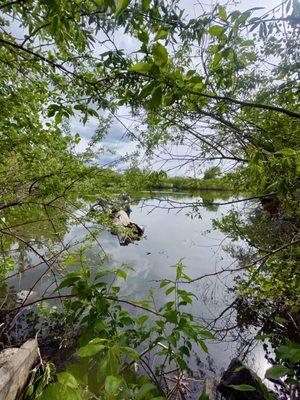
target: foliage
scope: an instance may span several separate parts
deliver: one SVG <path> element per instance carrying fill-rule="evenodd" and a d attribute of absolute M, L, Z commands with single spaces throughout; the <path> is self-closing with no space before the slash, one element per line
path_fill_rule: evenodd
<path fill-rule="evenodd" d="M 206 170 L 204 173 L 203 179 L 206 180 L 216 178 L 221 172 L 219 167 L 217 166 L 213 166 Z"/>
<path fill-rule="evenodd" d="M 201 179 L 184 176 L 170 176 L 165 172 L 161 170 L 157 172 L 145 169 L 142 170 L 135 166 L 132 166 L 124 172 L 124 179 L 128 188 L 128 191 L 133 190 L 137 191 L 146 190 L 163 190 L 168 189 L 181 191 L 182 190 L 188 191 L 215 190 L 231 190 L 229 182 L 229 176 L 225 175 L 221 177 L 216 177 L 217 174 L 213 172 L 211 176 Z"/>
<path fill-rule="evenodd" d="M 58 286 L 56 272 L 63 266 L 61 258 L 71 249 L 62 241 L 72 223 L 79 223 L 100 246 L 99 231 L 109 223 L 106 212 L 90 213 L 89 202 L 102 198 L 112 198 L 125 188 L 157 187 L 199 189 L 204 183 L 195 179 L 166 177 L 164 173 L 152 172 L 145 177 L 135 165 L 122 179 L 115 171 L 94 166 L 101 158 L 101 142 L 109 128 L 108 115 L 119 121 L 118 111 L 124 106 L 135 120 L 131 127 L 125 126 L 126 134 L 136 141 L 149 159 L 164 149 L 170 161 L 189 165 L 198 175 L 204 162 L 219 162 L 235 170 L 229 180 L 231 186 L 256 198 L 272 197 L 280 205 L 275 217 L 264 212 L 246 221 L 235 211 L 217 224 L 235 240 L 244 239 L 251 249 L 240 261 L 248 260 L 244 275 L 236 281 L 235 290 L 239 295 L 238 323 L 244 327 L 255 325 L 279 351 L 286 337 L 299 344 L 299 298 L 296 293 L 298 283 L 299 201 L 299 6 L 297 1 L 283 0 L 280 5 L 264 13 L 252 8 L 243 12 L 216 4 L 211 11 L 201 10 L 197 17 L 189 19 L 181 9 L 179 1 L 125 0 L 75 1 L 56 0 L 8 2 L 4 0 L 0 2 L 0 92 L 0 153 L 1 273 L 6 274 L 15 266 L 33 268 L 38 267 L 29 263 L 27 252 L 33 252 L 47 268 L 30 288 L 31 292 L 46 273 L 54 275 L 54 285 Z M 130 347 L 129 358 L 142 338 L 136 322 L 127 312 L 119 308 L 117 293 L 105 292 L 109 287 L 101 281 L 90 282 L 84 266 L 82 275 L 67 275 L 59 289 L 69 288 L 76 298 L 65 301 L 69 320 L 85 328 L 88 339 L 83 345 L 101 346 L 89 342 L 103 334 L 100 340 L 117 339 L 98 352 L 104 357 L 116 360 L 99 388 L 105 398 L 112 398 L 121 388 L 132 392 L 146 390 L 142 385 L 137 388 L 119 375 L 124 349 Z M 160 334 L 167 342 L 162 353 L 185 369 L 184 355 L 189 353 L 192 339 L 205 348 L 199 329 L 189 314 L 179 311 L 180 304 L 192 301 L 192 295 L 176 286 L 166 289 L 175 295 L 175 302 L 165 304 L 161 311 L 163 318 L 152 325 L 155 344 Z M 63 372 L 44 393 L 60 390 L 75 396 L 87 396 L 86 383 L 78 382 L 71 372 Z M 78 151 L 80 136 L 69 130 L 73 117 L 85 124 L 93 117 L 100 127 L 83 152 Z M 119 324 L 127 331 L 127 324 L 122 319 L 122 311 L 136 328 L 119 344 Z M 205 174 L 215 189 L 225 187 L 225 181 L 216 178 L 217 171 L 215 166 Z M 113 39 L 117 34 L 136 43 L 134 51 L 126 51 Z M 291 390 L 300 391 L 294 382 L 298 360 L 288 367 Z M 45 221 L 39 240 L 35 242 L 34 231 L 36 221 Z M 165 323 L 173 329 L 174 335 L 163 335 Z M 21 250 L 19 259 L 10 254 L 17 244 Z M 97 326 L 95 317 L 103 317 L 108 326 Z M 91 231 L 86 223 L 96 221 L 100 229 Z M 190 150 L 180 154 L 171 152 L 173 146 Z M 104 314 L 111 308 L 112 315 Z M 279 359 L 287 362 L 281 353 Z"/>
<path fill-rule="evenodd" d="M 98 397 L 109 400 L 116 397 L 120 399 L 143 399 L 166 398 L 173 388 L 165 386 L 162 376 L 166 366 L 178 365 L 182 371 L 188 371 L 187 359 L 196 345 L 200 345 L 203 350 L 207 351 L 204 339 L 213 338 L 212 334 L 195 322 L 193 316 L 186 311 L 186 306 L 192 302 L 193 294 L 168 281 L 161 282 L 161 288 L 167 288 L 164 294 L 171 299 L 156 311 L 154 307 L 156 303 L 151 292 L 148 300 L 128 301 L 118 297 L 121 288 L 117 284 L 117 278 L 126 279 L 127 275 L 124 269 L 106 270 L 101 266 L 97 274 L 92 277 L 88 268 L 77 272 L 69 273 L 59 285 L 58 290 L 69 288 L 65 303 L 65 316 L 67 324 L 78 326 L 80 337 L 78 344 L 79 348 L 75 354 L 74 362 L 68 365 L 66 370 L 52 377 L 53 382 L 42 392 L 37 388 L 30 398 L 39 399 L 62 398 L 73 398 L 76 392 L 77 399 L 88 399 Z M 161 361 L 157 371 L 152 371 L 145 355 L 158 355 Z M 173 266 L 176 271 L 176 280 L 188 281 L 190 278 L 183 272 L 183 266 L 180 262 Z M 140 368 L 144 366 L 149 378 L 135 376 L 133 365 Z M 129 308 L 122 307 L 122 303 L 128 304 Z M 136 309 L 139 313 L 134 313 L 129 309 Z M 139 353 L 143 345 L 147 349 Z"/>
<path fill-rule="evenodd" d="M 247 211 L 245 218 L 241 218 L 241 213 L 235 212 L 230 213 L 220 221 L 215 221 L 215 226 L 230 234 L 233 240 L 243 239 L 250 246 L 241 252 L 231 249 L 233 255 L 239 259 L 241 264 L 246 266 L 244 274 L 235 278 L 235 285 L 233 289 L 238 296 L 235 306 L 237 313 L 237 322 L 242 331 L 247 332 L 248 328 L 255 327 L 257 334 L 256 338 L 263 341 L 268 361 L 272 364 L 276 364 L 268 347 L 279 350 L 287 341 L 300 342 L 298 325 L 300 308 L 298 288 L 299 284 L 298 258 L 299 254 L 299 246 L 297 240 L 297 224 L 296 220 L 283 219 L 279 216 L 272 216 L 266 211 L 261 210 L 256 207 Z M 298 390 L 295 378 L 281 384 L 278 390 L 283 392 L 283 396 L 287 396 L 294 390 Z M 288 371 L 285 366 L 283 370 L 293 377 L 298 376 L 299 362 L 295 361 L 289 364 Z M 272 378 L 282 370 L 277 367 L 270 370 L 266 377 Z"/>
<path fill-rule="evenodd" d="M 281 346 L 276 349 L 276 355 L 277 361 L 281 363 L 276 364 L 267 370 L 265 375 L 267 379 L 275 383 L 281 382 L 282 392 L 289 393 L 288 388 L 297 388 L 299 383 L 299 374 L 300 352 L 300 348 L 299 343 L 291 342 L 286 342 L 285 346 Z"/>

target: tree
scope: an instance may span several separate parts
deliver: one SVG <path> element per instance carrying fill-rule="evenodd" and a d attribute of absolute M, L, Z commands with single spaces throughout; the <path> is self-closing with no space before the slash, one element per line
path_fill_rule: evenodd
<path fill-rule="evenodd" d="M 215 178 L 220 175 L 221 172 L 219 167 L 217 166 L 213 166 L 206 170 L 204 173 L 203 179 L 206 180 Z"/>
<path fill-rule="evenodd" d="M 2 268 L 5 272 L 12 266 L 8 253 L 13 240 L 35 252 L 48 266 L 48 272 L 52 272 L 52 259 L 66 253 L 64 244 L 58 252 L 52 245 L 49 259 L 15 225 L 30 224 L 32 214 L 39 220 L 48 219 L 57 238 L 65 230 L 67 218 L 78 222 L 78 208 L 86 210 L 79 220 L 95 241 L 97 236 L 84 225 L 91 217 L 102 223 L 109 222 L 103 213 L 90 214 L 86 200 L 96 199 L 96 194 L 111 196 L 117 188 L 108 181 L 117 178 L 112 171 L 104 170 L 92 164 L 95 159 L 94 146 L 103 136 L 99 131 L 85 153 L 77 154 L 74 149 L 80 137 L 69 135 L 68 120 L 76 114 L 84 124 L 91 117 L 96 117 L 103 128 L 107 126 L 104 111 L 121 122 L 127 135 L 137 140 L 148 156 L 169 145 L 183 145 L 191 151 L 182 155 L 167 153 L 171 160 L 200 167 L 203 162 L 217 161 L 235 170 L 230 179 L 238 192 L 247 192 L 251 198 L 273 197 L 279 203 L 283 221 L 289 225 L 288 234 L 264 237 L 263 229 L 270 229 L 273 220 L 263 213 L 251 224 L 251 217 L 245 222 L 234 212 L 219 224 L 235 239 L 246 239 L 256 251 L 247 266 L 239 269 L 249 271 L 237 285 L 242 300 L 255 311 L 259 327 L 266 329 L 265 321 L 270 322 L 267 334 L 275 336 L 274 347 L 284 338 L 274 320 L 284 317 L 298 328 L 299 303 L 294 291 L 296 279 L 297 245 L 299 241 L 298 167 L 299 161 L 299 6 L 296 1 L 284 0 L 280 5 L 257 16 L 257 8 L 242 12 L 218 5 L 208 12 L 201 10 L 197 18 L 188 19 L 177 1 L 113 1 L 18 0 L 10 2 L 0 1 L 0 39 L 1 111 L 0 136 L 1 200 Z M 82 311 L 97 293 L 96 307 L 90 317 L 96 316 L 102 306 L 106 309 L 108 300 L 98 293 L 99 282 L 91 286 L 83 272 L 83 276 L 69 276 L 65 286 L 71 288 L 79 299 Z M 113 40 L 118 33 L 133 38 L 138 45 L 137 51 L 129 54 Z M 137 122 L 129 128 L 118 115 L 119 107 L 127 107 Z M 179 329 L 178 309 L 166 309 L 165 318 Z M 166 353 L 171 357 L 177 344 L 170 337 Z M 182 355 L 189 351 L 181 348 L 175 359 L 183 369 Z M 278 293 L 285 295 L 288 301 L 282 309 Z M 106 385 L 119 389 L 121 383 L 116 379 Z M 262 232 L 256 238 L 253 228 L 263 227 Z M 53 224 L 53 218 L 61 223 L 59 233 Z M 76 319 L 76 302 L 69 313 Z M 183 301 L 190 301 L 189 295 L 182 293 Z M 296 361 L 291 367 L 295 372 L 299 366 Z M 262 301 L 265 306 L 262 312 L 258 311 Z M 185 330 L 195 337 L 195 330 Z M 284 282 L 290 283 L 283 289 Z"/>

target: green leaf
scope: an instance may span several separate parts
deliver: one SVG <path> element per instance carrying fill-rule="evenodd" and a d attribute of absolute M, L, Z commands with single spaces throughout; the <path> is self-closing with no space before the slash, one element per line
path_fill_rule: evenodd
<path fill-rule="evenodd" d="M 244 24 L 246 21 L 251 15 L 251 11 L 250 10 L 246 10 L 248 11 L 243 12 L 236 21 L 235 24 L 236 26 Z"/>
<path fill-rule="evenodd" d="M 118 392 L 119 389 L 123 382 L 123 378 L 110 375 L 106 377 L 105 382 L 105 392 L 111 396 L 115 396 Z"/>
<path fill-rule="evenodd" d="M 111 7 L 111 8 L 115 7 L 115 0 L 104 0 L 105 3 L 107 7 Z"/>
<path fill-rule="evenodd" d="M 208 348 L 203 340 L 198 340 L 198 343 L 201 347 L 205 353 L 208 353 Z"/>
<path fill-rule="evenodd" d="M 200 329 L 198 332 L 198 334 L 199 334 L 203 337 L 207 339 L 211 339 L 213 340 L 217 338 L 209 331 L 204 329 Z"/>
<path fill-rule="evenodd" d="M 180 346 L 179 349 L 179 351 L 187 356 L 190 356 L 190 351 L 188 347 L 186 346 Z"/>
<path fill-rule="evenodd" d="M 127 279 L 127 275 L 126 272 L 121 269 L 118 269 L 116 272 L 117 275 L 121 278 L 125 280 Z"/>
<path fill-rule="evenodd" d="M 67 372 L 71 373 L 80 385 L 86 386 L 88 383 L 88 365 L 89 361 L 86 357 L 79 362 L 67 366 Z"/>
<path fill-rule="evenodd" d="M 288 156 L 293 156 L 297 154 L 297 151 L 294 149 L 288 148 L 285 148 L 281 149 L 282 150 L 276 152 L 275 154 L 282 154 Z"/>
<path fill-rule="evenodd" d="M 166 338 L 167 342 L 169 343 L 175 347 L 176 347 L 177 343 L 176 337 L 172 335 L 168 335 Z"/>
<path fill-rule="evenodd" d="M 224 32 L 224 28 L 220 26 L 216 25 L 209 27 L 209 33 L 213 36 L 219 36 Z"/>
<path fill-rule="evenodd" d="M 119 347 L 117 346 L 113 346 L 115 347 L 110 347 L 108 351 L 108 370 L 111 375 L 117 375 L 118 370 L 120 365 L 119 352 Z"/>
<path fill-rule="evenodd" d="M 165 291 L 165 293 L 167 296 L 175 290 L 175 286 L 173 286 L 169 288 Z"/>
<path fill-rule="evenodd" d="M 71 387 L 72 388 L 76 388 L 78 387 L 78 383 L 74 376 L 71 374 L 67 372 L 62 372 L 57 375 L 58 382 L 65 386 Z"/>
<path fill-rule="evenodd" d="M 300 346 L 298 343 L 290 342 L 283 346 L 280 347 L 275 351 L 278 357 L 283 360 L 288 360 L 294 363 L 299 363 L 300 361 Z"/>
<path fill-rule="evenodd" d="M 125 354 L 132 358 L 133 360 L 137 361 L 139 360 L 139 356 L 132 348 L 128 347 L 120 347 L 120 351 Z"/>
<path fill-rule="evenodd" d="M 144 62 L 140 62 L 131 67 L 131 71 L 142 73 L 146 74 L 147 73 L 150 71 L 153 65 L 153 64 L 148 63 Z"/>
<path fill-rule="evenodd" d="M 243 365 L 241 366 L 240 366 L 234 369 L 234 372 L 239 372 L 243 370 L 247 370 L 247 367 Z"/>
<path fill-rule="evenodd" d="M 267 26 L 265 22 L 262 22 L 259 27 L 259 34 L 260 38 L 264 38 L 266 37 L 268 32 L 267 31 Z"/>
<path fill-rule="evenodd" d="M 166 49 L 163 45 L 159 43 L 156 43 L 153 45 L 152 52 L 155 62 L 155 64 L 159 66 L 164 66 L 168 61 L 168 53 Z"/>
<path fill-rule="evenodd" d="M 254 46 L 254 41 L 252 40 L 247 40 L 243 41 L 243 46 Z"/>
<path fill-rule="evenodd" d="M 89 115 L 94 116 L 98 118 L 99 116 L 98 112 L 95 110 L 91 108 L 88 108 L 87 111 Z"/>
<path fill-rule="evenodd" d="M 137 36 L 139 40 L 145 44 L 147 44 L 149 40 L 149 36 L 147 32 L 145 30 L 141 30 L 143 31 L 138 32 Z"/>
<path fill-rule="evenodd" d="M 157 40 L 166 39 L 168 35 L 168 32 L 162 29 L 160 29 L 157 33 L 154 39 L 155 40 Z"/>
<path fill-rule="evenodd" d="M 65 287 L 69 287 L 74 285 L 74 283 L 75 283 L 82 279 L 82 278 L 81 274 L 73 273 L 75 274 L 69 274 L 60 284 L 57 288 L 56 291 L 57 291 Z"/>
<path fill-rule="evenodd" d="M 168 281 L 164 280 L 166 281 L 161 282 L 160 284 L 160 288 L 162 288 L 170 284 L 172 282 Z"/>
<path fill-rule="evenodd" d="M 136 400 L 143 400 L 145 399 L 147 394 L 148 394 L 152 391 L 156 389 L 156 386 L 154 384 L 150 383 L 145 383 L 140 389 L 136 396 Z"/>
<path fill-rule="evenodd" d="M 227 21 L 227 14 L 224 6 L 219 6 L 219 14 L 220 18 L 224 21 Z"/>
<path fill-rule="evenodd" d="M 202 394 L 199 398 L 198 400 L 210 400 L 208 395 L 204 394 Z"/>
<path fill-rule="evenodd" d="M 138 324 L 144 325 L 143 324 L 148 321 L 149 317 L 148 315 L 144 315 L 140 317 L 137 319 Z"/>
<path fill-rule="evenodd" d="M 167 312 L 166 311 L 165 315 L 164 315 L 167 321 L 168 322 L 172 323 L 176 323 L 177 321 L 177 311 L 173 310 L 171 310 Z"/>
<path fill-rule="evenodd" d="M 202 83 L 203 85 L 203 79 L 202 77 L 198 75 L 196 75 L 192 76 L 189 80 L 189 83 L 193 83 L 195 84 Z"/>
<path fill-rule="evenodd" d="M 266 340 L 264 339 L 269 338 L 269 335 L 257 335 L 253 338 L 256 340 Z"/>
<path fill-rule="evenodd" d="M 59 400 L 83 400 L 87 398 L 83 390 L 79 386 L 77 381 L 73 375 L 67 372 L 63 372 L 57 375 L 58 382 L 49 385 L 42 393 L 39 399 L 44 400 L 50 400 L 54 399 Z"/>
<path fill-rule="evenodd" d="M 151 1 L 152 0 L 142 0 L 141 6 L 142 4 L 142 9 L 143 11 L 147 11 L 149 8 Z"/>
<path fill-rule="evenodd" d="M 240 384 L 242 385 L 229 385 L 229 387 L 231 387 L 235 389 L 235 390 L 242 391 L 256 391 L 256 390 L 253 386 L 245 384 Z"/>
<path fill-rule="evenodd" d="M 52 20 L 50 26 L 50 32 L 58 38 L 60 37 L 57 34 L 60 27 L 61 23 L 59 15 L 54 15 L 52 18 Z"/>
<path fill-rule="evenodd" d="M 162 101 L 162 90 L 161 85 L 153 90 L 151 99 L 149 104 L 151 109 L 154 109 L 160 106 Z"/>
<path fill-rule="evenodd" d="M 286 367 L 282 365 L 274 365 L 274 366 L 268 369 L 265 374 L 265 377 L 268 379 L 283 377 L 283 376 L 287 375 L 290 370 Z"/>
<path fill-rule="evenodd" d="M 115 15 L 117 17 L 119 17 L 126 9 L 129 5 L 131 1 L 132 0 L 120 0 L 116 8 Z"/>
<path fill-rule="evenodd" d="M 249 32 L 251 32 L 257 28 L 259 25 L 260 27 L 260 21 L 257 22 L 252 24 L 251 29 L 250 27 Z"/>
<path fill-rule="evenodd" d="M 214 58 L 212 63 L 212 67 L 214 68 L 218 67 L 218 64 L 219 66 L 221 59 L 222 61 L 222 53 L 219 52 L 218 54 L 217 52 Z"/>
<path fill-rule="evenodd" d="M 290 10 L 292 2 L 292 0 L 289 0 L 287 3 L 286 8 L 285 12 L 286 10 L 286 15 Z"/>
<path fill-rule="evenodd" d="M 95 355 L 101 351 L 107 348 L 107 346 L 103 344 L 92 344 L 90 343 L 80 348 L 76 353 L 79 357 L 91 357 Z"/>
<path fill-rule="evenodd" d="M 65 386 L 60 383 L 53 383 L 55 384 L 50 384 L 42 393 L 40 398 L 38 399 L 45 400 L 83 400 L 87 398 L 85 396 L 84 398 L 84 394 L 81 389 L 77 388 L 76 389 Z"/>
<path fill-rule="evenodd" d="M 156 83 L 157 82 L 153 81 L 142 88 L 141 93 L 140 91 L 139 96 L 142 100 L 143 99 L 149 96 L 152 92 L 156 85 Z"/>

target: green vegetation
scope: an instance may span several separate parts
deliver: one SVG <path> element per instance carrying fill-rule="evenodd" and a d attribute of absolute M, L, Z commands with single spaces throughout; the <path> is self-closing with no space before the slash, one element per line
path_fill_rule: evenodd
<path fill-rule="evenodd" d="M 298 0 L 283 0 L 271 10 L 253 8 L 243 12 L 218 4 L 207 12 L 199 5 L 197 18 L 191 18 L 181 9 L 179 1 L 157 0 L 42 0 L 12 1 L 0 0 L 0 271 L 2 287 L 0 335 L 5 345 L 29 297 L 46 275 L 52 277 L 52 283 L 34 304 L 43 304 L 54 329 L 58 321 L 66 321 L 56 332 L 62 347 L 70 337 L 67 347 L 75 349 L 74 362 L 59 374 L 49 363 L 29 387 L 27 397 L 33 399 L 148 399 L 183 398 L 182 372 L 187 372 L 189 355 L 194 345 L 206 350 L 205 340 L 213 335 L 198 324 L 187 310 L 190 303 L 197 300 L 186 287 L 189 280 L 180 262 L 176 266 L 174 282 L 163 281 L 160 286 L 171 299 L 157 311 L 152 293 L 146 302 L 139 299 L 126 302 L 120 298 L 117 278 L 126 278 L 126 265 L 112 272 L 104 266 L 109 260 L 101 247 L 101 230 L 110 225 L 109 217 L 101 208 L 91 213 L 91 204 L 102 198 L 113 199 L 121 193 L 154 188 L 189 190 L 234 188 L 236 193 L 247 193 L 254 199 L 260 199 L 264 209 L 249 204 L 247 214 L 234 210 L 215 224 L 235 241 L 242 239 L 249 245 L 249 250 L 230 248 L 240 264 L 233 272 L 240 272 L 232 289 L 236 295 L 237 324 L 242 332 L 256 330 L 256 338 L 275 351 L 275 357 L 267 355 L 274 367 L 267 372 L 267 379 L 277 379 L 277 396 L 282 399 L 299 397 L 300 340 L 299 263 L 299 118 L 299 32 L 300 8 Z M 203 166 L 217 162 L 233 172 L 222 179 L 216 166 L 207 168 L 202 179 L 168 177 L 162 172 L 150 172 L 147 176 L 133 165 L 123 176 L 112 170 L 98 167 L 104 152 L 101 144 L 110 127 L 110 117 L 125 126 L 119 115 L 120 107 L 129 111 L 133 121 L 125 130 L 129 138 L 137 141 L 142 154 L 150 160 L 168 146 L 191 149 L 179 155 L 166 151 L 170 161 L 191 167 L 200 178 Z M 16 273 L 34 269 L 41 272 L 37 279 L 29 284 L 28 293 L 19 305 L 10 301 L 8 282 Z M 81 138 L 70 129 L 73 118 L 85 125 L 94 117 L 99 127 L 83 152 L 75 150 Z M 63 239 L 74 225 L 80 225 L 87 234 L 71 248 Z M 143 351 L 156 351 L 162 358 L 157 372 L 144 365 Z M 174 366 L 179 369 L 178 380 L 171 388 L 159 379 L 167 368 Z M 116 38 L 121 35 L 137 45 L 135 50 L 126 51 Z M 133 366 L 135 362 L 146 370 L 144 376 L 136 376 Z M 44 304 L 51 299 L 61 300 L 58 310 Z M 92 258 L 88 250 L 96 244 L 100 251 Z M 95 277 L 89 272 L 92 266 L 98 270 Z M 143 315 L 134 315 L 133 310 L 143 310 Z M 265 398 L 271 397 L 264 389 Z"/>
<path fill-rule="evenodd" d="M 82 333 L 79 342 L 79 349 L 75 354 L 77 358 L 76 362 L 67 366 L 67 371 L 57 374 L 57 381 L 47 386 L 40 397 L 35 393 L 31 398 L 51 399 L 62 398 L 63 394 L 71 398 L 92 398 L 96 396 L 107 400 L 117 396 L 121 399 L 135 398 L 140 399 L 162 399 L 165 392 L 163 378 L 157 378 L 155 385 L 144 376 L 137 377 L 132 370 L 133 364 L 143 362 L 137 350 L 141 344 L 149 342 L 142 354 L 155 353 L 165 360 L 157 374 L 164 372 L 164 365 L 168 359 L 168 363 L 178 365 L 183 370 L 187 370 L 188 366 L 184 359 L 189 356 L 193 348 L 198 345 L 207 353 L 204 339 L 212 339 L 213 335 L 195 322 L 193 316 L 184 310 L 186 305 L 191 303 L 194 295 L 188 291 L 182 289 L 179 285 L 164 280 L 160 285 L 167 295 L 173 292 L 176 300 L 167 302 L 159 311 L 155 311 L 155 300 L 152 294 L 148 300 L 129 302 L 117 297 L 121 288 L 114 284 L 117 278 L 126 279 L 127 275 L 125 266 L 115 271 L 107 270 L 101 266 L 98 273 L 92 280 L 89 268 L 77 273 L 70 273 L 60 284 L 57 290 L 68 287 L 72 289 L 65 310 L 67 321 L 71 326 L 79 324 Z M 180 261 L 175 267 L 176 280 L 188 281 L 190 279 L 184 272 Z M 113 284 L 107 285 L 103 279 L 108 275 L 114 273 Z M 134 315 L 121 304 L 127 304 L 141 312 Z M 43 378 L 35 392 L 39 393 L 46 386 Z M 32 393 L 34 387 L 30 386 L 28 393 Z"/>
<path fill-rule="evenodd" d="M 129 190 L 134 188 L 138 191 L 145 190 L 164 190 L 187 191 L 191 192 L 205 190 L 221 191 L 232 190 L 230 183 L 232 174 L 228 174 L 221 177 L 210 175 L 207 176 L 205 171 L 203 179 L 189 177 L 187 176 L 169 176 L 163 171 L 153 172 L 146 169 L 142 170 L 134 166 L 133 166 L 124 173 L 124 178 L 128 185 Z"/>

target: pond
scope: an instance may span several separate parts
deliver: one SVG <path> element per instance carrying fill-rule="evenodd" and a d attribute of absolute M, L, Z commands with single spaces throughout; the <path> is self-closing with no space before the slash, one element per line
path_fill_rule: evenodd
<path fill-rule="evenodd" d="M 158 304 L 162 304 L 166 299 L 163 291 L 158 291 L 159 281 L 165 279 L 175 279 L 175 269 L 170 267 L 182 259 L 185 268 L 185 273 L 192 279 L 206 275 L 212 274 L 236 263 L 224 249 L 231 243 L 221 232 L 212 228 L 212 221 L 219 218 L 231 209 L 231 205 L 214 206 L 208 205 L 199 209 L 199 218 L 193 218 L 189 213 L 190 209 L 186 208 L 180 209 L 181 204 L 186 205 L 191 202 L 202 201 L 210 195 L 214 202 L 225 202 L 229 195 L 223 194 L 221 199 L 218 193 L 203 193 L 193 196 L 183 193 L 155 193 L 155 198 L 149 198 L 132 207 L 131 219 L 145 228 L 145 237 L 140 241 L 126 247 L 120 247 L 117 238 L 106 232 L 103 236 L 101 242 L 107 252 L 112 255 L 117 266 L 120 261 L 134 266 L 134 271 L 128 271 L 128 278 L 122 285 L 122 295 L 130 299 L 139 299 L 147 296 L 147 292 L 150 288 L 154 291 Z M 183 285 L 185 289 L 193 292 L 197 297 L 191 306 L 191 312 L 199 322 L 206 324 L 218 317 L 225 308 L 232 303 L 234 296 L 228 291 L 232 286 L 233 277 L 229 272 L 218 276 L 210 276 L 190 284 Z M 244 344 L 234 332 L 221 342 L 215 341 L 208 343 L 209 353 L 207 358 L 198 348 L 194 358 L 190 362 L 195 369 L 199 368 L 199 352 L 202 363 L 202 367 L 217 375 L 226 368 L 233 357 L 239 356 Z M 260 348 L 255 348 L 248 357 L 247 363 L 262 377 L 268 365 Z M 225 329 L 224 324 L 233 325 L 234 321 L 234 315 L 230 321 L 221 319 L 218 328 Z M 164 202 L 165 197 L 171 201 L 172 205 L 180 208 L 168 209 L 169 202 Z"/>
<path fill-rule="evenodd" d="M 127 271 L 127 281 L 120 280 L 122 298 L 130 300 L 139 300 L 147 297 L 149 289 L 153 290 L 158 306 L 166 300 L 163 290 L 158 290 L 160 279 L 175 279 L 175 269 L 170 267 L 181 259 L 185 267 L 185 273 L 192 279 L 216 272 L 231 265 L 235 262 L 225 250 L 225 246 L 231 243 L 220 231 L 213 229 L 212 224 L 213 219 L 219 218 L 230 210 L 231 205 L 213 206 L 208 202 L 212 199 L 216 202 L 225 202 L 229 198 L 229 194 L 201 193 L 192 195 L 185 193 L 164 193 L 160 192 L 151 195 L 144 193 L 135 203 L 132 207 L 130 218 L 145 229 L 145 236 L 139 241 L 127 246 L 120 246 L 117 237 L 106 231 L 101 232 L 100 239 L 101 245 L 106 253 L 110 254 L 110 265 L 130 264 L 134 269 Z M 232 276 L 229 272 L 221 275 L 210 276 L 183 286 L 197 296 L 191 307 L 191 311 L 197 321 L 206 325 L 212 322 L 233 300 L 233 295 L 229 290 L 232 286 Z M 239 354 L 245 344 L 233 329 L 222 341 L 208 341 L 209 355 L 198 349 L 194 349 L 193 356 L 190 361 L 191 368 L 196 371 L 195 376 L 203 379 L 203 375 L 219 375 L 228 365 L 231 359 Z M 35 269 L 18 275 L 10 282 L 17 292 L 29 288 L 41 272 L 42 265 L 39 270 Z M 260 348 L 256 348 L 246 361 L 261 377 L 268 366 Z M 186 205 L 191 202 L 204 200 L 208 203 L 199 210 L 199 218 L 192 218 L 189 208 L 178 209 L 179 203 Z M 63 240 L 69 243 L 78 240 L 86 233 L 84 227 L 80 225 L 72 228 Z M 226 320 L 221 318 L 218 322 L 218 328 L 223 329 L 231 326 L 234 322 L 234 316 Z M 49 286 L 49 280 L 45 277 L 35 289 L 42 295 Z M 176 208 L 172 208 L 165 198 L 170 200 Z"/>

